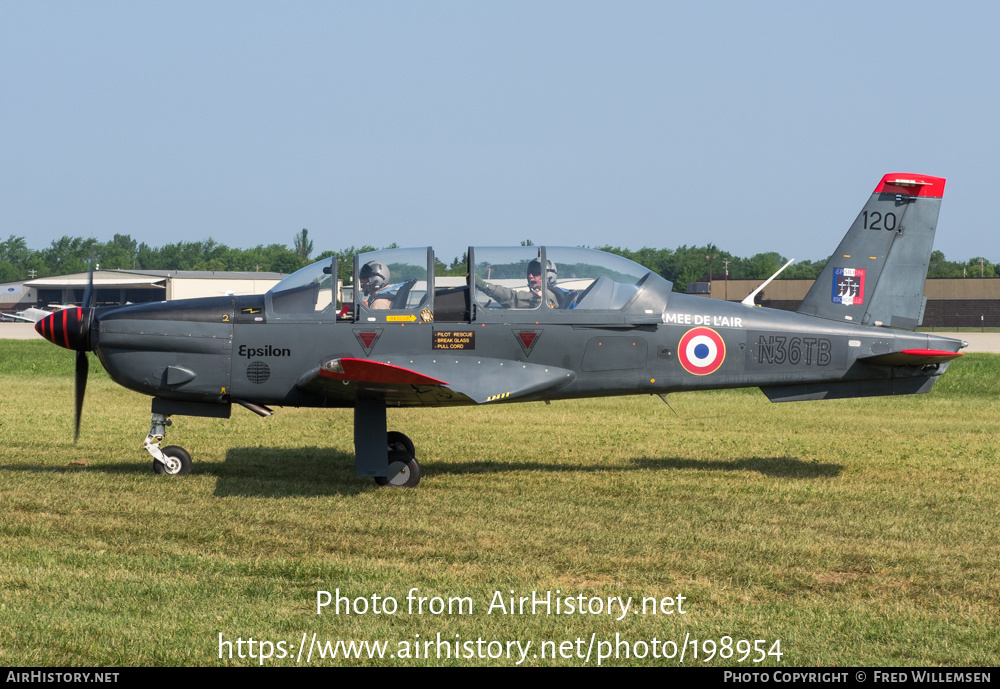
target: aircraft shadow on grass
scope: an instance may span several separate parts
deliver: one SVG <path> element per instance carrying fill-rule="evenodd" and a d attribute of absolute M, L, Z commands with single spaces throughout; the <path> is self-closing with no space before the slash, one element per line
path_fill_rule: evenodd
<path fill-rule="evenodd" d="M 215 493 L 219 497 L 236 495 L 266 497 L 348 495 L 371 492 L 368 486 L 359 486 L 353 479 L 351 455 L 347 453 L 331 453 L 321 448 L 309 447 L 294 449 L 255 448 L 235 448 L 228 451 L 226 462 L 221 465 L 204 465 L 197 473 L 210 473 L 220 478 Z M 433 462 L 428 465 L 429 476 L 482 474 L 491 475 L 506 472 L 532 472 L 561 473 L 599 472 L 616 473 L 667 469 L 734 472 L 753 471 L 774 478 L 824 479 L 839 476 L 843 467 L 838 464 L 813 462 L 790 457 L 752 457 L 729 460 L 700 460 L 673 457 L 669 458 L 637 458 L 627 467 L 587 466 L 541 462 L 508 463 L 487 461 Z"/>
<path fill-rule="evenodd" d="M 218 478 L 215 497 L 248 496 L 277 498 L 359 494 L 371 492 L 371 488 L 354 480 L 351 454 L 315 447 L 284 449 L 254 447 L 229 449 L 222 464 L 204 463 L 194 473 Z M 839 476 L 843 467 L 839 464 L 814 462 L 791 457 L 751 457 L 728 460 L 700 460 L 674 457 L 660 458 L 643 457 L 631 460 L 631 466 L 623 467 L 586 466 L 540 462 L 434 462 L 429 465 L 430 475 L 492 474 L 521 471 L 554 473 L 575 472 L 602 472 L 615 473 L 664 469 L 731 472 L 752 471 L 774 478 L 824 479 Z M 69 465 L 0 466 L 0 471 L 32 473 L 71 473 L 97 470 L 106 474 L 129 475 L 147 473 L 147 467 L 130 462 L 88 467 Z"/>
<path fill-rule="evenodd" d="M 331 495 L 354 495 L 370 492 L 373 488 L 367 484 L 359 484 L 354 478 L 353 455 L 324 448 L 311 446 L 288 449 L 253 447 L 238 447 L 229 449 L 223 464 L 201 465 L 196 473 L 205 473 L 216 476 L 218 480 L 214 495 L 218 497 L 240 496 L 251 497 L 315 497 Z"/>
<path fill-rule="evenodd" d="M 842 464 L 824 463 L 791 457 L 749 457 L 730 460 L 697 460 L 682 458 L 644 458 L 632 460 L 641 469 L 667 469 L 734 472 L 741 471 L 754 471 L 773 478 L 833 478 L 839 476 L 842 470 Z"/>
<path fill-rule="evenodd" d="M 202 463 L 194 474 L 213 476 L 219 479 L 215 493 L 219 497 L 239 495 L 265 497 L 348 495 L 370 492 L 370 486 L 356 482 L 353 471 L 353 455 L 316 447 L 289 449 L 255 448 L 232 448 L 227 453 L 225 463 Z M 18 472 L 32 474 L 70 474 L 87 471 L 111 475 L 148 475 L 148 465 L 130 462 L 82 465 L 68 464 L 46 465 L 0 465 L 0 472 Z"/>

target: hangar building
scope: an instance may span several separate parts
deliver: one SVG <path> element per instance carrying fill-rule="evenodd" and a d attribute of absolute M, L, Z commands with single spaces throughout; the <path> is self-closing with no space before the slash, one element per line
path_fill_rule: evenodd
<path fill-rule="evenodd" d="M 108 305 L 182 299 L 199 297 L 264 293 L 286 276 L 281 273 L 264 272 L 129 270 L 94 270 L 95 305 Z M 14 312 L 29 307 L 44 308 L 51 304 L 81 304 L 90 275 L 86 272 L 60 276 L 54 276 L 0 285 L 0 312 Z"/>
<path fill-rule="evenodd" d="M 924 290 L 927 302 L 923 320 L 923 327 L 936 328 L 1000 327 L 1000 278 L 935 278 L 926 280 Z M 813 284 L 814 280 L 785 280 L 777 279 L 770 283 L 757 298 L 757 303 L 766 307 L 795 311 Z M 762 280 L 714 280 L 705 294 L 713 298 L 740 301 L 760 285 Z"/>

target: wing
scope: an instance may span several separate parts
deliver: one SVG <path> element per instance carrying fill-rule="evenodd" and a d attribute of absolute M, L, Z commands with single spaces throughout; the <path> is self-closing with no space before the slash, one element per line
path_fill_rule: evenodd
<path fill-rule="evenodd" d="M 346 358 L 332 358 L 302 376 L 296 384 L 301 390 L 333 400 L 352 401 L 360 395 L 384 399 L 386 403 L 404 406 L 435 406 L 455 404 L 482 404 L 491 402 L 522 400 L 533 397 L 541 398 L 545 393 L 570 383 L 575 377 L 575 372 L 565 369 L 517 361 L 485 358 L 455 358 L 427 355 L 385 360 Z"/>
<path fill-rule="evenodd" d="M 23 322 L 35 323 L 54 312 L 46 310 L 30 307 L 22 311 L 8 314 L 4 314 L 4 317 Z"/>

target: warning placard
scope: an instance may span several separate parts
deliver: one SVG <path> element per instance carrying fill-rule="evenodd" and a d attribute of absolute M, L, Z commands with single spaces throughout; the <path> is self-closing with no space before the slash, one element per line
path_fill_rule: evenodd
<path fill-rule="evenodd" d="M 456 350 L 475 350 L 475 332 L 471 330 L 451 331 L 453 330 L 433 330 L 433 349 Z"/>

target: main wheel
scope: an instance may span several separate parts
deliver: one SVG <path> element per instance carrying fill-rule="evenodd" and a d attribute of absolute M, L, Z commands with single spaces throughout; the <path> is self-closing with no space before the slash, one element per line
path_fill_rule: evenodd
<path fill-rule="evenodd" d="M 403 433 L 395 431 L 388 431 L 387 437 L 388 450 L 391 452 L 395 450 L 406 452 L 411 457 L 415 457 L 415 448 L 413 442 Z"/>
<path fill-rule="evenodd" d="M 415 457 L 403 451 L 397 450 L 391 450 L 388 456 L 388 477 L 374 477 L 376 484 L 380 486 L 411 487 L 417 486 L 421 477 L 420 465 Z"/>
<path fill-rule="evenodd" d="M 193 463 L 190 454 L 183 448 L 179 446 L 169 446 L 160 449 L 167 463 L 162 463 L 154 459 L 153 464 L 154 472 L 158 474 L 175 476 L 186 475 L 190 473 Z"/>

